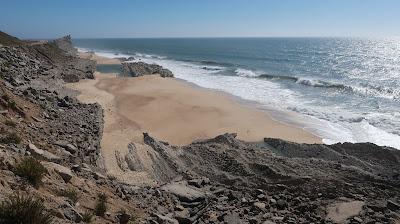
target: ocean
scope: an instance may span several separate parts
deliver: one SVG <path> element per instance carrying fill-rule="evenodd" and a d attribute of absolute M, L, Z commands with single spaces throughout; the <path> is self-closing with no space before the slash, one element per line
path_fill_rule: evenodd
<path fill-rule="evenodd" d="M 93 51 L 102 56 L 109 57 L 135 57 L 135 59 L 150 63 L 155 63 L 170 69 L 176 77 L 199 86 L 226 92 L 254 105 L 260 109 L 268 111 L 274 119 L 303 128 L 321 137 L 325 143 L 330 144 L 338 142 L 372 142 L 379 145 L 389 146 L 400 149 L 400 39 L 321 38 L 151 38 L 147 39 L 75 39 L 73 44 L 82 51 Z"/>

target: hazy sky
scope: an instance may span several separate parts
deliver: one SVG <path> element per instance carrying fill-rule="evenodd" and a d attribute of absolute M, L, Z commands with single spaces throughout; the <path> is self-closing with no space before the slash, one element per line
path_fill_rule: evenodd
<path fill-rule="evenodd" d="M 400 36 L 400 0 L 111 0 L 1 0 L 0 17 L 0 30 L 4 31 L 21 38 L 51 38 L 70 33 L 76 38 L 83 37 L 196 37 L 281 36 Z"/>

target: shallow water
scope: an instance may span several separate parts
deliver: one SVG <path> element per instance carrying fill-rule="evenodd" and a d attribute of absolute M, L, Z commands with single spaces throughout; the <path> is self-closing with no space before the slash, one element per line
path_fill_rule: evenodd
<path fill-rule="evenodd" d="M 169 69 L 178 77 L 203 87 L 221 90 L 247 100 L 255 101 L 269 109 L 273 109 L 278 118 L 301 126 L 322 137 L 326 143 L 346 141 L 353 142 L 368 142 L 400 148 L 400 39 L 357 39 L 335 38 L 211 38 L 207 39 L 183 38 L 169 39 L 88 39 L 74 40 L 74 44 L 82 50 L 94 51 L 103 56 L 112 57 L 126 57 L 133 56 L 138 60 L 159 64 Z M 279 116 L 279 111 L 288 112 L 293 116 Z"/>

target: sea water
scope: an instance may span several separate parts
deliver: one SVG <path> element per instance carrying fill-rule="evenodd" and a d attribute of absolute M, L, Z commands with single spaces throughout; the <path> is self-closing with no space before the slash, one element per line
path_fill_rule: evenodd
<path fill-rule="evenodd" d="M 329 144 L 339 142 L 371 142 L 400 149 L 400 39 L 321 38 L 155 38 L 151 39 L 74 39 L 74 45 L 83 51 L 93 51 L 102 56 L 113 58 L 133 56 L 137 60 L 161 65 L 171 70 L 176 77 L 206 88 L 220 90 L 249 101 L 255 102 L 258 107 L 269 111 L 275 119 L 301 127 L 323 138 L 324 142 Z"/>

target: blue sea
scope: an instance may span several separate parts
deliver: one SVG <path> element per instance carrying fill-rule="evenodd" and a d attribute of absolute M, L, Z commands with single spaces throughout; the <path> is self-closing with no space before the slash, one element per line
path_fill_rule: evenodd
<path fill-rule="evenodd" d="M 176 77 L 203 87 L 226 92 L 267 111 L 277 120 L 303 128 L 323 138 L 324 142 L 328 144 L 339 142 L 371 142 L 400 149 L 400 39 L 317 38 L 171 38 L 159 39 L 75 39 L 74 44 L 82 51 L 93 51 L 105 57 L 135 57 L 135 60 L 158 64 L 171 70 Z"/>

